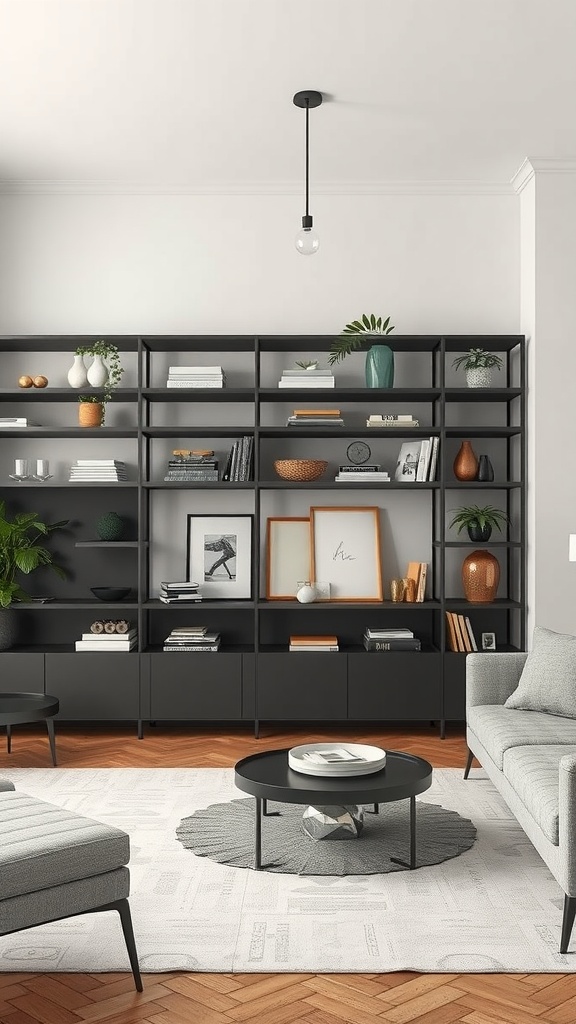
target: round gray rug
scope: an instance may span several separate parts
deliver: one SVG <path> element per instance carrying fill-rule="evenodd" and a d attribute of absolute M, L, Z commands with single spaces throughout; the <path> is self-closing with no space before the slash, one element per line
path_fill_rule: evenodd
<path fill-rule="evenodd" d="M 390 861 L 390 856 L 407 860 L 409 853 L 409 800 L 381 805 L 378 815 L 365 812 L 363 831 L 358 839 L 314 841 L 302 831 L 303 805 L 268 802 L 268 811 L 281 811 L 279 816 L 262 816 L 262 866 L 264 870 L 305 875 L 362 875 L 408 870 Z M 254 799 L 241 798 L 207 807 L 182 820 L 176 831 L 178 840 L 195 854 L 233 867 L 252 868 L 254 858 Z M 470 820 L 439 805 L 417 801 L 417 839 L 416 858 L 418 867 L 434 865 L 458 856 L 472 847 L 476 837 L 476 828 Z"/>

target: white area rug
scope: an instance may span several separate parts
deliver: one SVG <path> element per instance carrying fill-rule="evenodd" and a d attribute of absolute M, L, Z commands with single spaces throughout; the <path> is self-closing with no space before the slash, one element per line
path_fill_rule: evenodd
<path fill-rule="evenodd" d="M 558 951 L 563 894 L 487 777 L 479 769 L 464 783 L 461 769 L 435 770 L 433 787 L 419 799 L 439 803 L 473 819 L 479 835 L 472 849 L 455 859 L 433 867 L 382 875 L 309 877 L 253 871 L 221 865 L 186 851 L 174 836 L 179 821 L 195 809 L 238 796 L 230 769 L 0 769 L 0 775 L 13 781 L 19 790 L 125 829 L 131 836 L 132 911 L 141 967 L 146 972 L 173 970 L 219 972 L 386 972 L 400 970 L 460 972 L 570 972 L 576 969 L 576 953 L 561 956 Z M 79 917 L 0 939 L 0 970 L 85 972 L 129 970 L 117 914 Z"/>

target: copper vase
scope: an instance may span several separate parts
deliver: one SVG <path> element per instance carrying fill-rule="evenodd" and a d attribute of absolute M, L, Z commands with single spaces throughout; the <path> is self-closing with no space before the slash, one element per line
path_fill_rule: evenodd
<path fill-rule="evenodd" d="M 488 551 L 478 549 L 470 553 L 465 559 L 462 566 L 462 578 L 466 600 L 476 603 L 492 603 L 495 599 L 500 578 L 500 567 L 497 558 Z"/>
<path fill-rule="evenodd" d="M 463 441 L 454 461 L 453 468 L 454 474 L 457 479 L 461 481 L 471 481 L 476 479 L 478 470 L 478 460 L 472 448 L 470 441 Z"/>

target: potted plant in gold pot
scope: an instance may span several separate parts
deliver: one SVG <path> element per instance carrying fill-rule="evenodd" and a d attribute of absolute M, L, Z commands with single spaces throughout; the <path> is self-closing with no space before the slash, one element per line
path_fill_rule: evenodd
<path fill-rule="evenodd" d="M 94 361 L 88 369 L 87 376 L 88 384 L 95 388 L 101 389 L 100 393 L 88 395 L 84 394 L 79 396 L 79 425 L 85 427 L 96 427 L 104 425 L 106 405 L 112 398 L 113 392 L 120 382 L 124 371 L 120 359 L 118 347 L 112 343 L 100 339 L 87 346 L 79 346 L 75 351 L 76 356 L 94 356 Z"/>

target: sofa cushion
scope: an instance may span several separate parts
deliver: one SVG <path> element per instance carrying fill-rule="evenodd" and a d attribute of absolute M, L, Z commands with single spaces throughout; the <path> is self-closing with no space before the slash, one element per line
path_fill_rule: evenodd
<path fill-rule="evenodd" d="M 559 842 L 559 762 L 570 750 L 564 745 L 529 745 L 509 749 L 504 753 L 503 773 L 528 811 L 534 819 L 546 837 L 557 846 Z"/>
<path fill-rule="evenodd" d="M 531 711 L 518 711 L 499 705 L 485 705 L 468 708 L 467 725 L 478 738 L 498 768 L 502 771 L 504 752 L 512 748 L 527 745 L 564 744 L 568 747 L 576 747 L 576 721 L 563 717 Z"/>
<path fill-rule="evenodd" d="M 533 635 L 533 647 L 528 656 L 517 687 L 505 702 L 505 707 L 547 713 L 576 719 L 576 636 L 562 634 L 540 627 L 535 627 Z"/>
<path fill-rule="evenodd" d="M 75 880 L 84 879 L 117 869 L 129 862 L 129 837 L 123 831 L 17 792 L 4 792 L 1 799 L 0 887 L 3 899 L 52 887 Z"/>

